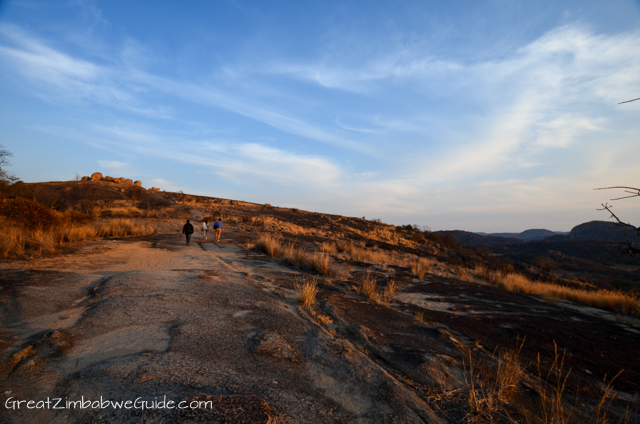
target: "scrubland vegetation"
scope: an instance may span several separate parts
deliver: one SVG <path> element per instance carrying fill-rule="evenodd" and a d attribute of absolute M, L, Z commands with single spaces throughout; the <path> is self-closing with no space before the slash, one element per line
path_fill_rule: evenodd
<path fill-rule="evenodd" d="M 293 287 L 297 300 L 320 325 L 333 326 L 335 319 L 321 313 L 324 284 L 342 287 L 361 302 L 383 310 L 397 310 L 400 296 L 408 286 L 439 281 L 458 281 L 494 286 L 513 292 L 539 296 L 548 301 L 563 300 L 611 311 L 627 317 L 640 317 L 640 301 L 634 293 L 605 289 L 584 280 L 552 277 L 530 265 L 504 260 L 481 250 L 462 247 L 452 235 L 441 235 L 413 226 L 394 226 L 362 219 L 341 217 L 217 199 L 213 200 L 179 193 L 152 193 L 141 188 L 127 187 L 121 191 L 106 190 L 98 183 L 69 182 L 46 188 L 35 185 L 13 185 L 3 190 L 0 205 L 0 257 L 19 258 L 51 254 L 62 251 L 75 243 L 94 238 L 154 234 L 163 220 L 193 218 L 192 210 L 197 209 L 203 218 L 212 223 L 220 217 L 244 238 L 243 245 L 277 260 L 281 264 L 300 271 L 302 276 Z M 564 366 L 564 356 L 556 351 L 550 365 L 544 366 L 522 362 L 522 343 L 515 349 L 497 348 L 489 358 L 479 358 L 469 351 L 464 376 L 465 386 L 434 397 L 446 403 L 447 399 L 465 395 L 465 422 L 488 422 L 498 420 L 509 420 L 513 405 L 518 403 L 524 382 L 538 393 L 537 415 L 533 414 L 528 422 L 558 423 L 581 422 L 573 403 L 567 402 L 566 384 L 571 372 Z M 605 423 L 612 388 L 610 379 L 603 383 L 602 398 L 593 411 L 593 423 Z M 424 328 L 430 320 L 424 309 L 416 308 L 403 312 Z"/>
<path fill-rule="evenodd" d="M 482 280 L 511 291 L 521 293 L 540 295 L 546 298 L 568 300 L 583 305 L 609 310 L 623 314 L 640 316 L 640 299 L 631 294 L 613 290 L 595 289 L 583 289 L 553 284 L 547 282 L 533 281 L 525 276 L 517 273 L 491 272 L 478 265 L 472 272 Z"/>
<path fill-rule="evenodd" d="M 170 208 L 171 202 L 156 195 L 148 195 L 140 199 L 139 194 L 132 199 L 114 199 L 110 197 L 112 193 L 92 190 L 86 194 L 78 183 L 60 183 L 58 187 L 48 189 L 36 185 L 30 186 L 20 183 L 9 186 L 3 184 L 0 199 L 0 257 L 30 257 L 56 253 L 75 243 L 98 237 L 118 237 L 154 234 L 158 226 L 146 219 L 165 219 L 170 217 L 184 215 L 184 210 L 181 206 Z M 70 198 L 63 197 L 66 192 Z M 62 190 L 62 194 L 55 193 Z"/>

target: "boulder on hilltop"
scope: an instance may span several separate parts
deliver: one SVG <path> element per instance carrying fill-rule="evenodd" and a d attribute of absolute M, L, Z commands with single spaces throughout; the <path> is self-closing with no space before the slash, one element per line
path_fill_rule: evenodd
<path fill-rule="evenodd" d="M 94 181 L 97 181 L 103 179 L 103 174 L 102 174 L 99 172 L 95 172 L 91 175 L 91 179 Z"/>
<path fill-rule="evenodd" d="M 117 180 L 113 177 L 109 176 L 105 176 L 103 179 L 104 181 L 113 182 L 115 183 L 116 181 Z"/>
<path fill-rule="evenodd" d="M 83 176 L 81 179 L 81 181 L 89 181 L 92 179 L 88 176 Z"/>
<path fill-rule="evenodd" d="M 133 185 L 140 186 L 141 188 L 142 184 L 140 180 L 137 180 L 132 183 L 135 184 Z"/>

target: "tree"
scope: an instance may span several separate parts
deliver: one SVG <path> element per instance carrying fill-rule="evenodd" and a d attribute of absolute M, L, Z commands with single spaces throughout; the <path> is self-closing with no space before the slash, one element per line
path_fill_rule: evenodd
<path fill-rule="evenodd" d="M 7 183 L 12 183 L 18 180 L 14 175 L 6 170 L 6 167 L 10 165 L 8 158 L 12 156 L 12 153 L 4 149 L 4 147 L 0 144 L 0 182 Z"/>
<path fill-rule="evenodd" d="M 636 237 L 640 237 L 640 227 L 637 227 L 629 223 L 626 223 L 620 220 L 611 209 L 613 207 L 607 203 L 601 204 L 602 208 L 597 210 L 605 210 L 609 212 L 612 218 L 616 220 L 617 225 L 627 228 L 635 232 Z M 614 189 L 622 189 L 626 193 L 631 195 L 610 199 L 612 201 L 636 197 L 640 197 L 640 188 L 620 186 L 600 188 L 595 190 Z M 630 240 L 626 233 L 623 233 L 627 242 L 620 243 L 619 246 L 622 251 L 627 253 L 634 258 L 640 252 L 639 248 L 635 247 L 634 242 Z"/>

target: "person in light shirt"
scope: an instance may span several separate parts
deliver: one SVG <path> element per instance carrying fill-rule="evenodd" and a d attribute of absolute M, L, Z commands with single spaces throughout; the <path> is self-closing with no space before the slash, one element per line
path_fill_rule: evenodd
<path fill-rule="evenodd" d="M 203 238 L 206 239 L 207 239 L 208 225 L 208 220 L 204 220 L 203 224 L 202 222 L 202 226 Z"/>

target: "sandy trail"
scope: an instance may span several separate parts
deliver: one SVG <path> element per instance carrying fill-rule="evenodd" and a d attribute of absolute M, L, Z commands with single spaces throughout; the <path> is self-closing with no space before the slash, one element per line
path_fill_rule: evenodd
<path fill-rule="evenodd" d="M 94 242 L 81 254 L 4 265 L 0 295 L 1 320 L 0 333 L 0 393 L 5 404 L 0 412 L 0 422 L 15 423 L 109 422 L 128 423 L 197 422 L 281 422 L 285 423 L 348 422 L 376 423 L 391 422 L 441 422 L 424 402 L 346 340 L 329 334 L 295 304 L 293 292 L 273 289 L 275 282 L 262 274 L 276 266 L 252 261 L 241 248 L 230 243 L 192 243 L 190 247 L 174 235 L 159 235 L 150 240 Z M 216 407 L 205 409 L 50 409 L 6 409 L 6 401 L 59 399 L 63 400 L 104 399 L 115 401 L 165 399 L 177 403 L 195 397 L 211 400 Z"/>

